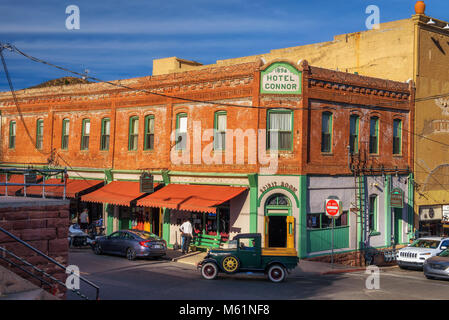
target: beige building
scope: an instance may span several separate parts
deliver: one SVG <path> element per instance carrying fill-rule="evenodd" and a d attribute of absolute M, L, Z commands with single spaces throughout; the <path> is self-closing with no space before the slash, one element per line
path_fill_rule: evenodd
<path fill-rule="evenodd" d="M 425 15 L 424 9 L 418 3 L 415 7 L 416 14 L 407 19 L 379 24 L 379 28 L 365 31 L 335 36 L 333 41 L 274 50 L 257 55 L 217 61 L 216 64 L 203 66 L 196 62 L 190 62 L 174 57 L 154 61 L 153 74 L 156 75 L 198 69 L 232 65 L 247 62 L 253 62 L 261 58 L 268 62 L 278 59 L 283 59 L 293 61 L 306 60 L 312 65 L 352 73 L 404 82 L 413 80 L 416 85 L 415 139 L 414 152 L 415 159 L 414 170 L 416 184 L 414 196 L 416 225 L 424 234 L 429 233 L 438 235 L 449 230 L 441 221 L 448 217 L 449 200 L 449 23 Z"/>

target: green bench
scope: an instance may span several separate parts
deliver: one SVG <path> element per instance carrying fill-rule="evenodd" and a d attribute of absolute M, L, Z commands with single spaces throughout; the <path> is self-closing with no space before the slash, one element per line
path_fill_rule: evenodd
<path fill-rule="evenodd" d="M 219 248 L 221 243 L 223 243 L 221 240 L 221 236 L 219 235 L 214 236 L 212 235 L 201 234 L 197 234 L 193 239 L 190 245 L 194 250 L 197 249 Z"/>

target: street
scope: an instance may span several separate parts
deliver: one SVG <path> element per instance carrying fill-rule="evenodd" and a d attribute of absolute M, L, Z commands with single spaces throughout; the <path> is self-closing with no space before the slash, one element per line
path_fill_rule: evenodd
<path fill-rule="evenodd" d="M 421 271 L 409 270 L 402 270 L 396 267 L 383 269 L 380 274 L 380 290 L 367 290 L 365 284 L 368 275 L 362 271 L 358 272 L 325 275 L 291 274 L 284 283 L 278 284 L 271 283 L 262 275 L 220 275 L 218 279 L 210 281 L 204 280 L 194 266 L 162 259 L 129 261 L 121 257 L 102 255 L 98 256 L 88 249 L 82 250 L 72 250 L 69 255 L 69 264 L 78 266 L 82 276 L 99 286 L 101 300 L 117 299 L 134 300 L 173 300 L 177 299 L 214 300 L 228 299 L 237 300 L 278 300 L 307 299 L 324 299 L 328 300 L 341 299 L 347 300 L 362 299 L 400 300 L 405 299 L 449 299 L 449 281 L 431 280 L 426 279 Z M 81 283 L 81 291 L 93 298 L 94 290 Z M 70 292 L 66 295 L 69 300 L 80 299 Z"/>

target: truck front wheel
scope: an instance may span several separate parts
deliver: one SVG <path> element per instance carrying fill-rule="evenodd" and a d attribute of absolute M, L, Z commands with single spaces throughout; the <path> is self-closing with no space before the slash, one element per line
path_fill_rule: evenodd
<path fill-rule="evenodd" d="M 201 273 L 204 278 L 208 280 L 212 280 L 216 278 L 218 274 L 218 268 L 216 264 L 212 262 L 208 262 L 203 265 L 201 269 Z"/>
<path fill-rule="evenodd" d="M 277 283 L 284 281 L 286 277 L 286 272 L 285 268 L 280 265 L 276 264 L 277 265 L 272 265 L 268 270 L 268 277 L 270 281 Z"/>

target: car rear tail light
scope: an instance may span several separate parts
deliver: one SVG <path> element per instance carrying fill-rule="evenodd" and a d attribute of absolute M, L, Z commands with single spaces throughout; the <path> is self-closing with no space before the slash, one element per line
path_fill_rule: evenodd
<path fill-rule="evenodd" d="M 145 247 L 150 247 L 146 244 L 151 241 L 148 240 L 147 241 L 143 241 L 139 242 L 139 245 Z"/>

